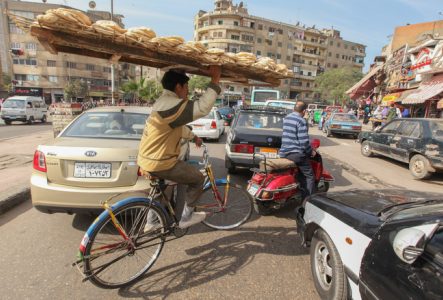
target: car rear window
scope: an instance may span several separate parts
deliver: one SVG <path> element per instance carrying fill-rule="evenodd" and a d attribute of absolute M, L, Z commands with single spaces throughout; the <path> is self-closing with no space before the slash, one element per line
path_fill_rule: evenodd
<path fill-rule="evenodd" d="M 334 115 L 333 119 L 334 121 L 349 122 L 356 122 L 358 121 L 356 117 L 354 115 L 348 114 L 339 114 L 335 115 Z"/>
<path fill-rule="evenodd" d="M 22 109 L 20 108 L 25 108 L 25 100 L 12 99 L 8 99 L 3 103 L 2 107 L 7 108 L 17 108 Z"/>
<path fill-rule="evenodd" d="M 270 129 L 275 130 L 283 128 L 283 116 L 277 114 L 255 113 L 248 113 L 244 112 L 239 114 L 238 120 L 235 127 L 240 127 L 251 129 Z"/>
<path fill-rule="evenodd" d="M 123 112 L 87 112 L 75 120 L 61 136 L 66 137 L 102 138 L 133 139 L 140 139 L 142 135 L 146 120 L 148 116 L 147 114 L 129 113 Z"/>
<path fill-rule="evenodd" d="M 201 119 L 215 119 L 214 112 L 215 111 L 211 111 L 208 115 L 205 116 Z"/>
<path fill-rule="evenodd" d="M 432 135 L 434 138 L 443 139 L 443 121 L 432 121 L 434 122 L 430 122 L 430 127 L 432 134 Z"/>

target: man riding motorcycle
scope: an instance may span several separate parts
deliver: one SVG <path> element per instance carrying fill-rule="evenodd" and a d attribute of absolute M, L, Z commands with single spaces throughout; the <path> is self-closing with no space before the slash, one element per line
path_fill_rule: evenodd
<path fill-rule="evenodd" d="M 179 224 L 179 228 L 186 228 L 204 220 L 207 215 L 203 212 L 194 212 L 194 207 L 203 190 L 204 176 L 196 168 L 178 159 L 180 151 L 180 138 L 192 139 L 198 147 L 202 144 L 202 140 L 193 134 L 191 130 L 185 125 L 210 113 L 218 94 L 222 91 L 219 86 L 221 71 L 220 66 L 210 66 L 208 75 L 212 78 L 207 90 L 198 100 L 188 101 L 188 85 L 189 77 L 183 72 L 172 70 L 165 73 L 161 82 L 164 89 L 163 93 L 153 106 L 152 112 L 146 123 L 142 138 L 139 147 L 138 164 L 144 172 L 160 178 L 187 185 L 185 204 Z M 149 230 L 153 224 L 148 215 L 148 221 L 144 231 Z M 183 198 L 178 197 L 178 202 Z"/>

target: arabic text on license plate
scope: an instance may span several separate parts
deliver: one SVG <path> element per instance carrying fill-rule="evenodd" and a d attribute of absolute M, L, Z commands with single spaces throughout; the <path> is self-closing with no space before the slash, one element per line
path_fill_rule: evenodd
<path fill-rule="evenodd" d="M 83 163 L 77 162 L 76 164 L 75 162 L 74 173 L 74 177 L 81 178 L 110 178 L 111 176 L 111 163 L 97 163 L 87 162 Z"/>
<path fill-rule="evenodd" d="M 278 149 L 272 148 L 265 148 L 261 147 L 263 148 L 257 148 L 256 152 L 257 152 L 264 155 L 268 158 L 277 158 L 278 155 L 277 150 Z"/>
<path fill-rule="evenodd" d="M 251 184 L 249 188 L 248 189 L 248 193 L 252 195 L 252 196 L 256 196 L 255 195 L 257 192 L 259 188 L 259 186 L 255 184 Z"/>

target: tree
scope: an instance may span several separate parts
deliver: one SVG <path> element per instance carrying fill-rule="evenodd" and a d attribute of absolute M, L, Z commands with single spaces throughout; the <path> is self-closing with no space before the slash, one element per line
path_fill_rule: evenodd
<path fill-rule="evenodd" d="M 12 89 L 12 83 L 11 76 L 7 75 L 8 74 L 3 74 L 3 84 L 2 88 L 7 91 L 10 92 Z"/>
<path fill-rule="evenodd" d="M 65 86 L 64 91 L 64 95 L 65 99 L 69 100 L 72 102 L 73 98 L 75 100 L 78 98 L 85 98 L 88 92 L 88 86 L 86 82 L 81 80 L 76 79 L 72 81 L 71 81 Z"/>
<path fill-rule="evenodd" d="M 322 99 L 326 99 L 330 103 L 339 103 L 344 100 L 350 98 L 344 93 L 363 77 L 363 74 L 359 71 L 351 68 L 345 67 L 346 68 L 331 69 L 316 77 L 315 82 L 317 86 L 314 92 L 320 93 Z"/>
<path fill-rule="evenodd" d="M 124 84 L 122 87 L 123 92 L 127 95 L 131 96 L 133 100 L 138 99 L 150 102 L 154 102 L 160 96 L 163 91 L 163 89 L 156 80 L 150 80 L 143 78 L 138 81 L 130 81 Z"/>
<path fill-rule="evenodd" d="M 203 91 L 201 90 L 206 90 L 211 80 L 209 77 L 196 75 L 194 77 L 193 75 L 189 81 L 189 92 L 192 93 L 196 91 L 196 90 Z"/>

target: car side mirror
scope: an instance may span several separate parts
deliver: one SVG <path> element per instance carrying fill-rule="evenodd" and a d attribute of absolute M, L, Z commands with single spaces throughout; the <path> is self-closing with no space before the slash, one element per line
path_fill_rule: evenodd
<path fill-rule="evenodd" d="M 424 252 L 424 244 L 426 235 L 423 231 L 416 228 L 407 228 L 399 231 L 396 235 L 393 242 L 393 247 L 394 251 L 399 258 L 403 261 L 409 264 L 414 263 L 417 258 Z"/>

